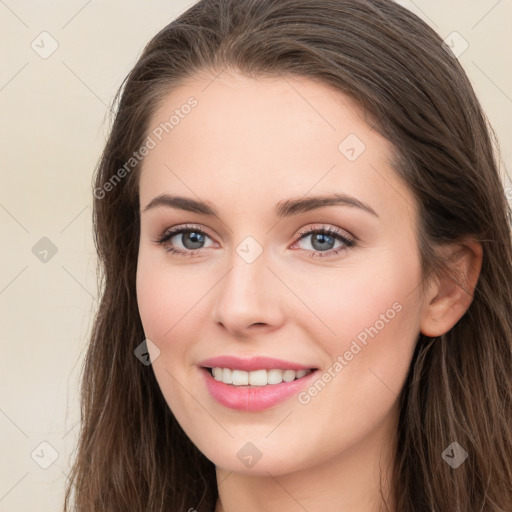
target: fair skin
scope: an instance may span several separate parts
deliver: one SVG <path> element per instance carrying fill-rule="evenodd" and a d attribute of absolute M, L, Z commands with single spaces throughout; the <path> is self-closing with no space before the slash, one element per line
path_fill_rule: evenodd
<path fill-rule="evenodd" d="M 323 84 L 303 78 L 250 78 L 230 70 L 217 76 L 203 72 L 172 90 L 153 117 L 151 127 L 156 126 L 194 95 L 199 104 L 146 156 L 140 178 L 141 231 L 137 276 L 137 298 L 145 335 L 161 350 L 152 367 L 167 403 L 189 438 L 216 466 L 219 496 L 215 512 L 280 512 L 340 510 L 347 512 L 376 512 L 380 507 L 379 479 L 392 507 L 393 499 L 389 484 L 398 409 L 397 399 L 404 383 L 419 332 L 435 337 L 450 329 L 468 308 L 472 298 L 446 277 L 423 284 L 416 236 L 417 212 L 415 199 L 390 165 L 393 147 L 364 121 L 360 111 L 345 95 Z M 218 355 L 262 355 L 301 363 L 326 372 L 366 328 L 377 325 L 378 332 L 308 404 L 299 402 L 297 395 L 261 412 L 233 410 L 215 401 L 205 387 L 198 362 Z M 293 198 L 305 198 L 339 192 L 358 199 L 375 213 L 354 205 L 336 204 L 279 218 L 274 211 L 275 204 Z M 462 246 L 444 246 L 471 291 L 476 283 L 481 261 L 480 245 L 469 242 Z M 144 210 L 153 198 L 166 193 L 206 202 L 218 212 L 218 217 L 162 205 Z M 206 233 L 201 249 L 187 234 L 176 235 L 163 246 L 154 241 L 172 228 L 186 224 Z M 335 236 L 322 246 L 311 233 L 302 238 L 298 231 L 332 228 L 357 241 L 349 248 Z M 257 241 L 263 252 L 250 264 L 237 253 L 237 247 L 248 235 Z M 353 162 L 337 147 L 351 133 L 367 147 Z M 243 464 L 236 453 L 250 441 L 263 455 L 251 468 Z M 393 318 L 377 324 L 382 314 L 392 310 Z M 195 255 L 167 253 L 169 246 Z"/>

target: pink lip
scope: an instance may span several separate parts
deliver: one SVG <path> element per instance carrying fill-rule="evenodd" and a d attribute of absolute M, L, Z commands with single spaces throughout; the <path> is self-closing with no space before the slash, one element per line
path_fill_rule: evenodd
<path fill-rule="evenodd" d="M 202 368 L 201 371 L 205 380 L 206 386 L 210 394 L 216 401 L 225 406 L 232 409 L 246 411 L 260 411 L 276 405 L 295 395 L 309 383 L 314 376 L 318 373 L 314 371 L 302 378 L 289 382 L 264 386 L 234 386 L 215 380 L 208 369 Z M 228 365 L 219 367 L 230 367 Z"/>
<path fill-rule="evenodd" d="M 224 368 L 237 369 L 247 371 L 253 371 L 263 369 L 280 369 L 284 370 L 289 369 L 299 371 L 316 368 L 313 366 L 306 366 L 298 363 L 261 356 L 243 358 L 225 355 L 211 358 L 201 361 L 198 366 L 210 368 L 217 367 Z"/>

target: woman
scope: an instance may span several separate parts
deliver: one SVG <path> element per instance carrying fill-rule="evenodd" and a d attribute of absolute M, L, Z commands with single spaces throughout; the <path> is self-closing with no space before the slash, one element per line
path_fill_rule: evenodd
<path fill-rule="evenodd" d="M 115 121 L 96 174 L 94 215 L 97 250 L 103 270 L 102 295 L 84 368 L 80 443 L 66 498 L 66 510 L 89 511 L 381 511 L 512 511 L 512 319 L 510 212 L 500 179 L 484 114 L 457 59 L 425 23 L 391 0 L 202 0 L 162 30 L 149 43 L 120 91 Z"/>

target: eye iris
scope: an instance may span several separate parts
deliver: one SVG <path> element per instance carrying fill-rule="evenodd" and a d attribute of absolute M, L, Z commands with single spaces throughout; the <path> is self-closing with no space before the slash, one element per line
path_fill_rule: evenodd
<path fill-rule="evenodd" d="M 327 247 L 325 244 L 329 245 L 334 244 L 334 237 L 324 233 L 317 233 L 313 235 L 312 244 L 315 250 L 330 249 L 333 247 Z M 316 242 L 321 244 L 319 246 L 315 246 Z"/>
<path fill-rule="evenodd" d="M 203 243 L 204 245 L 204 235 L 196 232 L 191 231 L 182 234 L 182 242 L 185 247 L 189 249 L 195 249 L 200 248 Z M 184 241 L 189 240 L 192 245 L 193 246 L 190 246 Z"/>

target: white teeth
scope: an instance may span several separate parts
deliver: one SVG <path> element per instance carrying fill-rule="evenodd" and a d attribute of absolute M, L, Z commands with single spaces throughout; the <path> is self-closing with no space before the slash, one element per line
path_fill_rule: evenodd
<path fill-rule="evenodd" d="M 285 370 L 283 373 L 283 381 L 288 382 L 290 382 L 294 380 L 295 378 L 295 374 L 296 372 L 292 370 Z"/>
<path fill-rule="evenodd" d="M 222 381 L 229 384 L 233 382 L 232 377 L 232 370 L 228 368 L 223 368 L 225 369 L 221 369 L 221 375 Z"/>
<path fill-rule="evenodd" d="M 272 369 L 267 371 L 267 383 L 270 384 L 278 384 L 282 382 L 283 378 L 283 371 L 278 369 Z"/>
<path fill-rule="evenodd" d="M 210 370 L 212 370 L 213 378 L 218 381 L 236 386 L 261 386 L 277 384 L 283 382 L 290 382 L 308 375 L 313 370 L 300 370 L 296 371 L 292 370 L 271 369 L 267 370 L 263 369 L 248 372 L 241 370 L 215 367 Z"/>
<path fill-rule="evenodd" d="M 248 385 L 249 383 L 249 374 L 247 371 L 237 370 L 232 370 L 232 384 L 236 386 L 243 385 Z"/>
<path fill-rule="evenodd" d="M 262 370 L 252 371 L 248 373 L 248 376 L 249 384 L 253 386 L 262 386 L 267 385 L 267 371 L 263 369 Z"/>

